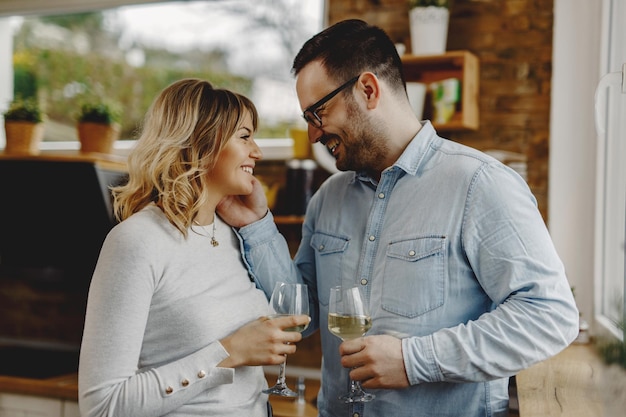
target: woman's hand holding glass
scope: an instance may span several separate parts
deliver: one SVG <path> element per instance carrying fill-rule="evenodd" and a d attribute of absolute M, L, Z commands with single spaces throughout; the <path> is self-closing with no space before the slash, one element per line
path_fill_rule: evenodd
<path fill-rule="evenodd" d="M 300 333 L 286 330 L 298 326 L 307 326 L 310 321 L 310 317 L 306 315 L 296 315 L 270 319 L 263 317 L 246 324 L 233 333 L 220 341 L 224 348 L 230 355 L 217 366 L 234 368 L 240 366 L 277 365 L 285 361 L 285 355 L 295 353 L 297 347 L 293 344 L 303 339 Z"/>
<path fill-rule="evenodd" d="M 270 302 L 270 321 L 276 321 L 297 315 L 309 315 L 309 304 L 307 286 L 302 284 L 288 284 L 279 282 L 275 285 Z M 280 364 L 279 374 L 275 385 L 263 391 L 264 393 L 288 397 L 297 397 L 298 394 L 287 387 L 285 380 L 285 371 L 286 353 L 284 359 Z M 294 325 L 284 328 L 287 332 L 292 332 L 298 335 L 298 340 L 301 340 L 301 332 L 307 328 L 310 320 L 305 323 L 298 324 L 294 322 Z M 294 345 L 291 353 L 295 352 L 295 347 Z"/>

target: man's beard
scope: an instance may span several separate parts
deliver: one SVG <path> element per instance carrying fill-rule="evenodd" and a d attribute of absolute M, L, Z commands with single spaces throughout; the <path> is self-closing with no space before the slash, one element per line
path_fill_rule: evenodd
<path fill-rule="evenodd" d="M 386 159 L 388 152 L 387 144 L 383 140 L 384 136 L 381 126 L 373 125 L 370 118 L 368 118 L 361 112 L 352 99 L 347 99 L 346 102 L 348 120 L 347 125 L 343 130 L 343 134 L 340 141 L 341 147 L 340 158 L 336 160 L 336 165 L 339 170 L 344 171 L 365 171 L 369 173 L 378 175 L 382 169 L 387 168 L 382 165 Z"/>

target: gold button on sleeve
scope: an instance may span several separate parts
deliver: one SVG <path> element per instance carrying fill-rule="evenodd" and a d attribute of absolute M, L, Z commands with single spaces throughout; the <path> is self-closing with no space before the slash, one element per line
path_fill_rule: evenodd
<path fill-rule="evenodd" d="M 169 386 L 168 386 L 165 391 L 165 393 L 169 395 L 169 394 L 173 393 L 173 387 Z"/>
<path fill-rule="evenodd" d="M 189 381 L 188 379 L 184 379 L 181 381 L 181 385 L 184 387 L 187 387 L 189 385 Z"/>
<path fill-rule="evenodd" d="M 198 378 L 204 378 L 206 376 L 206 372 L 204 370 L 200 370 L 197 375 Z"/>

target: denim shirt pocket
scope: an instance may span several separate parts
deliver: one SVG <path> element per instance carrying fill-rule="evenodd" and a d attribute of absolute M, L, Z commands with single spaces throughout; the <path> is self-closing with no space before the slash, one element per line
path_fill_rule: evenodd
<path fill-rule="evenodd" d="M 413 318 L 442 306 L 445 298 L 446 254 L 446 237 L 441 235 L 412 238 L 400 241 L 391 242 L 387 247 L 382 295 L 382 308 L 389 312 L 409 318 Z"/>
<path fill-rule="evenodd" d="M 348 246 L 349 238 L 317 232 L 311 236 L 310 244 L 315 252 L 317 272 L 318 297 L 320 304 L 327 306 L 329 301 L 330 288 L 334 286 L 341 285 L 342 275 L 343 256 Z"/>

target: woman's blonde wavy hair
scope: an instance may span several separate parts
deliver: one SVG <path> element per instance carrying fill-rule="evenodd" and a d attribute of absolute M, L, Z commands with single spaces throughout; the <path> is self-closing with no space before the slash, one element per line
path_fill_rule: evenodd
<path fill-rule="evenodd" d="M 122 221 L 151 203 L 157 203 L 170 222 L 186 237 L 187 231 L 201 206 L 208 200 L 208 192 L 205 186 L 207 174 L 215 166 L 218 156 L 229 140 L 237 131 L 247 113 L 251 115 L 255 132 L 258 125 L 258 113 L 252 101 L 244 96 L 228 90 L 214 88 L 209 81 L 190 78 L 177 81 L 168 86 L 155 98 L 144 119 L 141 135 L 127 160 L 129 178 L 126 184 L 111 188 L 114 196 L 114 212 L 118 221 Z"/>

